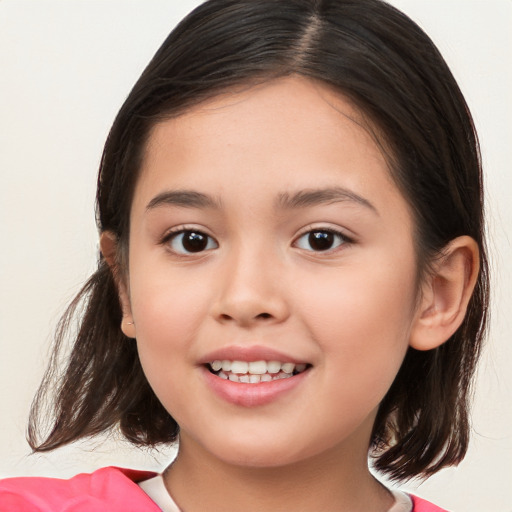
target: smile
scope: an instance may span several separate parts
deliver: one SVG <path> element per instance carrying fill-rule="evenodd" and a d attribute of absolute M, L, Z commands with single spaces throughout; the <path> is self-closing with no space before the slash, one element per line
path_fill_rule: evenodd
<path fill-rule="evenodd" d="M 250 384 L 255 384 L 290 378 L 303 372 L 307 369 L 308 365 L 304 363 L 296 364 L 292 362 L 268 361 L 263 360 L 253 361 L 227 360 L 215 360 L 207 364 L 210 372 L 225 380 L 229 380 L 235 382 Z"/>

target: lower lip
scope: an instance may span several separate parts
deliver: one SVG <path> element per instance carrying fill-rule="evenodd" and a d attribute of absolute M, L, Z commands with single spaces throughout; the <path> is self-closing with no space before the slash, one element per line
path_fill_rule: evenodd
<path fill-rule="evenodd" d="M 226 401 L 235 405 L 246 407 L 255 407 L 264 405 L 275 401 L 283 395 L 289 392 L 298 386 L 305 378 L 309 371 L 308 369 L 291 377 L 272 381 L 252 384 L 233 382 L 227 379 L 223 379 L 212 373 L 205 366 L 204 371 L 204 375 L 208 385 L 219 397 Z"/>

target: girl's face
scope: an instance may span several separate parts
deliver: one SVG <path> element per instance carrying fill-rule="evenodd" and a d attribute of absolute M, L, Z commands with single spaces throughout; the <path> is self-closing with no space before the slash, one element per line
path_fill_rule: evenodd
<path fill-rule="evenodd" d="M 131 211 L 128 292 L 123 295 L 127 319 L 136 323 L 123 329 L 136 337 L 141 363 L 155 393 L 180 426 L 182 449 L 195 450 L 232 464 L 252 466 L 277 466 L 324 454 L 343 454 L 365 459 L 376 410 L 395 377 L 406 351 L 415 320 L 417 266 L 415 258 L 412 218 L 406 202 L 392 180 L 384 158 L 356 108 L 324 85 L 292 76 L 210 100 L 179 117 L 157 124 L 151 135 Z"/>

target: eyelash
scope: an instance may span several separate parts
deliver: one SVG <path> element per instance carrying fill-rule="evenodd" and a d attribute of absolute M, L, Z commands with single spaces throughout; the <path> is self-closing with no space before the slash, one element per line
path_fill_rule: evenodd
<path fill-rule="evenodd" d="M 349 238 L 347 235 L 342 232 L 335 229 L 322 227 L 309 227 L 295 239 L 294 244 L 296 246 L 300 249 L 315 253 L 330 253 L 340 249 L 341 246 L 348 244 L 354 243 L 353 239 Z M 306 249 L 302 247 L 298 246 L 298 242 L 305 237 L 311 237 L 313 233 L 322 234 L 326 234 L 331 235 L 338 239 L 338 244 L 334 247 L 329 247 L 325 249 L 315 250 Z M 318 238 L 317 241 L 322 241 L 322 238 Z M 309 244 L 311 241 L 309 239 Z"/>
<path fill-rule="evenodd" d="M 180 256 L 184 256 L 194 254 L 200 254 L 206 251 L 214 249 L 218 247 L 218 243 L 209 235 L 203 232 L 202 230 L 184 226 L 181 226 L 166 233 L 159 244 L 168 246 L 171 252 Z M 196 251 L 178 250 L 172 247 L 172 243 L 181 235 L 187 234 L 186 233 L 197 235 L 206 239 L 206 246 L 202 249 Z M 213 241 L 214 247 L 211 247 Z"/>
<path fill-rule="evenodd" d="M 201 254 L 207 251 L 218 248 L 218 243 L 214 238 L 200 230 L 185 226 L 181 226 L 165 234 L 159 244 L 166 245 L 172 253 L 182 256 L 197 254 Z M 308 227 L 307 230 L 300 234 L 294 241 L 292 245 L 306 251 L 314 253 L 330 253 L 337 250 L 344 245 L 353 243 L 353 240 L 340 231 L 330 228 L 321 227 L 317 228 Z M 297 243 L 306 236 L 311 237 L 313 233 L 332 235 L 338 242 L 336 246 L 316 250 L 303 248 Z M 199 244 L 199 250 L 186 250 L 183 246 L 181 242 L 181 246 L 184 250 L 179 250 L 171 245 L 181 236 L 188 233 L 196 235 L 204 240 L 206 244 L 203 249 Z M 330 242 L 332 238 L 318 237 L 317 240 L 320 244 L 326 240 Z M 311 248 L 311 239 L 309 241 L 310 246 Z"/>

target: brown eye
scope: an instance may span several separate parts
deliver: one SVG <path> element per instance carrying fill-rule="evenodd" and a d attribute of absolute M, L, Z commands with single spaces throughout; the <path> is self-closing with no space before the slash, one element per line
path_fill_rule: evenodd
<path fill-rule="evenodd" d="M 296 243 L 297 247 L 305 250 L 317 252 L 327 251 L 339 247 L 348 240 L 340 233 L 329 230 L 313 230 L 306 233 L 299 238 Z"/>
<path fill-rule="evenodd" d="M 173 251 L 180 254 L 184 254 L 197 253 L 216 248 L 218 247 L 217 243 L 210 236 L 198 231 L 186 230 L 173 234 L 169 241 L 170 246 Z"/>

